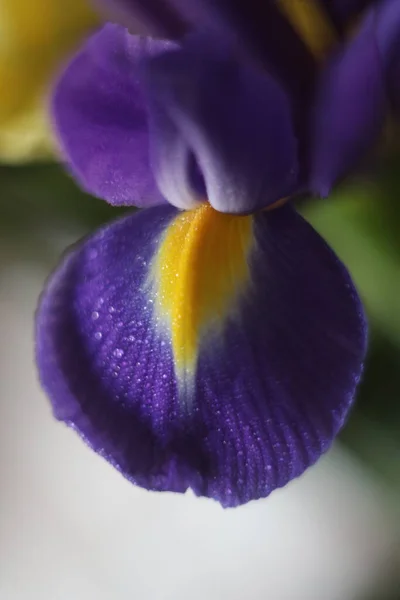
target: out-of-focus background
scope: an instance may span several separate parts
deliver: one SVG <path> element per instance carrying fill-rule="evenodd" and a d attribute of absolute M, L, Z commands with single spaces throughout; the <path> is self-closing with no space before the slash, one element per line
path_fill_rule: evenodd
<path fill-rule="evenodd" d="M 98 21 L 82 0 L 73 0 L 67 8 L 57 0 L 0 0 L 0 355 L 0 600 L 186 600 L 400 600 L 400 147 L 394 141 L 398 134 L 391 125 L 390 143 L 386 143 L 357 179 L 345 183 L 329 200 L 304 202 L 302 210 L 347 264 L 364 299 L 371 324 L 369 353 L 364 378 L 352 416 L 332 451 L 298 480 L 264 500 L 227 512 L 212 502 L 190 496 L 158 495 L 134 488 L 106 463 L 86 448 L 74 433 L 53 420 L 48 402 L 38 386 L 33 359 L 33 317 L 38 298 L 46 277 L 66 247 L 120 212 L 82 193 L 54 159 L 54 147 L 46 117 L 46 95 L 60 65 Z M 48 15 L 45 24 L 34 12 Z"/>

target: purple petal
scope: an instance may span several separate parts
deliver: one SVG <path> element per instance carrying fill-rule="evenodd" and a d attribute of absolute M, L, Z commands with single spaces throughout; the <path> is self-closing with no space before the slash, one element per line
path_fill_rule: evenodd
<path fill-rule="evenodd" d="M 185 195 L 170 182 L 175 166 L 169 157 L 175 154 L 173 141 L 178 136 L 187 143 L 204 178 L 205 192 L 211 205 L 219 211 L 229 213 L 247 213 L 266 206 L 291 193 L 297 183 L 297 148 L 291 124 L 290 106 L 285 95 L 277 83 L 267 73 L 263 74 L 239 63 L 231 51 L 213 38 L 197 36 L 190 39 L 177 51 L 166 53 L 150 60 L 147 66 L 150 94 L 154 105 L 159 107 L 176 127 L 176 137 L 165 133 L 161 121 L 153 120 L 154 131 L 152 137 L 157 167 L 157 180 L 160 188 L 171 204 L 187 206 L 179 197 Z"/>
<path fill-rule="evenodd" d="M 323 3 L 327 11 L 340 31 L 345 33 L 347 28 L 351 25 L 359 14 L 360 14 L 370 5 L 371 5 L 378 0 L 319 0 Z"/>
<path fill-rule="evenodd" d="M 359 32 L 346 48 L 339 53 L 323 72 L 319 84 L 314 115 L 312 157 L 311 189 L 316 193 L 326 196 L 337 179 L 345 175 L 363 156 L 377 138 L 382 128 L 385 112 L 386 99 L 382 67 L 375 37 L 374 14 L 369 12 Z"/>
<path fill-rule="evenodd" d="M 192 209 L 205 199 L 205 191 L 203 179 L 200 174 L 200 185 L 196 188 L 195 177 L 199 172 L 194 160 L 192 151 L 176 125 L 166 112 L 164 106 L 154 97 L 149 103 L 150 156 L 156 181 L 159 189 L 172 206 L 182 209 Z"/>
<path fill-rule="evenodd" d="M 188 28 L 186 21 L 170 0 L 96 0 L 101 8 L 106 8 L 112 17 L 117 17 L 122 24 L 135 26 L 134 32 L 138 32 L 139 23 L 141 23 L 153 34 L 170 39 L 174 39 L 180 37 L 186 33 Z"/>
<path fill-rule="evenodd" d="M 59 80 L 54 96 L 53 107 L 56 129 L 65 155 L 74 174 L 87 191 L 106 200 L 113 205 L 128 205 L 147 206 L 165 202 L 155 183 L 149 161 L 147 110 L 139 83 L 138 70 L 143 58 L 161 52 L 171 44 L 129 35 L 127 31 L 115 25 L 108 25 L 90 39 L 84 48 L 70 64 Z"/>
<path fill-rule="evenodd" d="M 212 0 L 172 0 L 178 4 L 185 15 L 195 26 L 216 27 L 222 31 L 229 32 L 240 41 L 241 49 L 248 53 L 253 59 L 276 77 L 294 102 L 294 106 L 303 103 L 307 97 L 315 75 L 316 63 L 303 40 L 299 37 L 280 9 L 279 4 L 274 0 Z"/>
<path fill-rule="evenodd" d="M 191 487 L 196 494 L 211 497 L 230 507 L 266 495 L 302 472 L 326 450 L 348 414 L 360 376 L 365 347 L 365 324 L 361 305 L 346 270 L 313 229 L 288 206 L 253 217 L 232 217 L 203 206 L 199 211 L 212 211 L 217 223 L 228 221 L 228 229 L 211 227 L 202 235 L 194 213 L 177 213 L 172 207 L 157 207 L 140 212 L 106 227 L 70 253 L 51 279 L 42 298 L 37 317 L 37 358 L 41 381 L 52 402 L 56 417 L 76 429 L 88 444 L 134 482 L 149 489 L 182 492 Z M 181 386 L 170 331 L 165 325 L 166 314 L 158 314 L 157 303 L 162 301 L 148 279 L 157 275 L 157 263 L 167 236 L 175 227 L 184 247 L 171 251 L 182 257 L 195 236 L 193 248 L 198 252 L 196 278 L 190 268 L 183 283 L 189 293 L 181 309 L 187 314 L 202 308 L 200 299 L 219 305 L 214 292 L 241 280 L 235 269 L 249 250 L 250 279 L 225 316 L 215 314 L 216 322 L 202 337 L 192 386 Z M 243 226 L 249 227 L 247 241 L 240 235 L 236 245 L 232 233 Z M 190 224 L 192 218 L 194 226 L 183 239 L 181 223 Z M 214 280 L 216 272 L 223 281 Z"/>
<path fill-rule="evenodd" d="M 382 64 L 384 69 L 387 88 L 389 98 L 398 113 L 400 110 L 400 3 L 396 0 L 386 0 L 380 4 L 376 12 L 376 29 L 377 43 L 381 54 Z"/>

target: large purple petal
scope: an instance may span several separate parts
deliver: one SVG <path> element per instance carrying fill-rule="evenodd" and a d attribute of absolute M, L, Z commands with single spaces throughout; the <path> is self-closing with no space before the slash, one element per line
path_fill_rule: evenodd
<path fill-rule="evenodd" d="M 382 128 L 385 113 L 386 99 L 382 66 L 376 41 L 374 13 L 370 12 L 366 17 L 358 34 L 332 61 L 323 72 L 319 84 L 314 112 L 313 129 L 311 187 L 313 191 L 323 196 L 327 195 L 335 181 L 346 174 L 363 156 L 377 138 Z"/>
<path fill-rule="evenodd" d="M 56 129 L 65 155 L 74 174 L 85 189 L 115 205 L 129 205 L 146 206 L 165 202 L 154 181 L 149 157 L 148 126 L 147 112 L 140 86 L 138 71 L 143 58 L 160 52 L 171 45 L 164 42 L 132 36 L 124 29 L 114 25 L 108 25 L 90 39 L 84 48 L 70 64 L 60 78 L 54 94 L 53 109 Z"/>
<path fill-rule="evenodd" d="M 382 2 L 379 8 L 376 12 L 376 29 L 377 41 L 381 57 L 385 75 L 385 80 L 390 101 L 398 114 L 400 110 L 400 2 L 397 0 L 387 0 Z"/>
<path fill-rule="evenodd" d="M 202 226 L 191 213 L 179 213 L 170 207 L 155 207 L 125 218 L 105 228 L 72 251 L 49 281 L 37 314 L 37 358 L 41 381 L 52 402 L 55 415 L 78 431 L 89 445 L 134 482 L 149 489 L 183 492 L 190 487 L 198 494 L 215 498 L 225 506 L 233 506 L 266 495 L 302 472 L 326 450 L 348 414 L 360 375 L 365 346 L 365 324 L 361 305 L 346 270 L 313 229 L 288 206 L 253 217 L 235 217 L 213 213 L 218 223 L 228 219 L 228 238 L 222 227 L 201 232 Z M 149 281 L 157 275 L 157 263 L 165 237 L 175 225 L 183 247 L 171 250 L 180 258 L 195 237 L 193 248 L 198 252 L 196 279 L 191 268 L 186 272 L 188 294 L 181 313 L 191 314 L 202 299 L 226 288 L 214 279 L 217 272 L 230 285 L 236 285 L 235 260 L 240 262 L 232 235 L 243 219 L 248 219 L 250 280 L 237 298 L 236 308 L 215 324 L 202 339 L 192 385 L 181 386 L 168 327 L 156 308 L 163 299 Z M 193 219 L 193 226 L 182 239 L 182 228 Z M 238 249 L 244 252 L 245 240 L 240 236 Z M 198 211 L 213 211 L 205 205 Z"/>
<path fill-rule="evenodd" d="M 206 195 L 211 205 L 219 211 L 229 213 L 247 213 L 275 202 L 293 191 L 297 182 L 297 145 L 292 128 L 290 106 L 285 94 L 271 76 L 241 64 L 235 58 L 232 49 L 224 46 L 221 41 L 207 36 L 194 36 L 183 44 L 180 50 L 166 53 L 150 60 L 147 66 L 150 94 L 153 104 L 163 110 L 177 129 L 177 135 L 187 143 L 203 175 Z M 174 194 L 170 173 L 175 171 L 170 157 L 174 155 L 172 141 L 175 137 L 165 134 L 160 120 L 153 122 L 154 131 L 152 137 L 157 167 L 157 180 L 160 188 L 172 204 L 186 206 L 179 200 L 179 190 Z"/>

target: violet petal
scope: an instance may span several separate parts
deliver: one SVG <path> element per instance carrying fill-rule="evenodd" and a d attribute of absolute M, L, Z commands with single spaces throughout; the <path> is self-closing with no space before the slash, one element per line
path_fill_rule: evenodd
<path fill-rule="evenodd" d="M 132 36 L 124 29 L 115 25 L 108 25 L 91 38 L 70 64 L 60 78 L 54 94 L 53 109 L 56 130 L 66 159 L 74 175 L 86 190 L 114 205 L 148 206 L 165 202 L 155 183 L 149 159 L 148 122 L 147 110 L 141 89 L 139 71 L 143 57 L 155 54 L 171 47 L 170 43 Z"/>
<path fill-rule="evenodd" d="M 88 444 L 135 483 L 151 490 L 184 492 L 189 487 L 197 494 L 213 498 L 230 507 L 264 496 L 299 475 L 327 449 L 347 417 L 361 372 L 365 348 L 366 328 L 361 304 L 346 269 L 313 229 L 288 205 L 253 217 L 234 217 L 217 213 L 212 218 L 230 220 L 236 228 L 237 219 L 248 219 L 250 277 L 234 305 L 225 315 L 215 314 L 216 324 L 202 336 L 192 387 L 179 386 L 170 332 L 155 307 L 159 300 L 148 280 L 158 274 L 154 266 L 164 239 L 177 219 L 192 218 L 195 212 L 179 214 L 171 207 L 149 208 L 105 227 L 70 252 L 47 284 L 37 315 L 37 359 L 41 381 L 52 402 L 55 416 L 77 430 Z M 200 230 L 191 231 L 202 243 L 197 272 L 213 292 L 221 289 L 214 273 L 227 278 L 238 274 L 229 270 L 240 262 L 237 252 L 246 250 L 243 240 L 230 237 L 229 251 L 212 235 L 201 237 Z M 194 293 L 197 284 L 189 269 L 183 284 Z"/>

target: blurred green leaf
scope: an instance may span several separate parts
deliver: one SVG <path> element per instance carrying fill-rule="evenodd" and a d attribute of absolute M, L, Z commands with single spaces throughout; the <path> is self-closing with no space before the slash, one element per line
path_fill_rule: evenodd
<path fill-rule="evenodd" d="M 384 189 L 378 184 L 362 184 L 343 188 L 329 199 L 310 203 L 304 209 L 305 216 L 329 243 L 348 268 L 365 303 L 368 315 L 378 329 L 382 330 L 387 336 L 400 346 L 400 312 L 399 308 L 400 290 L 400 210 L 397 218 L 389 215 L 388 202 L 384 197 Z"/>
<path fill-rule="evenodd" d="M 7 233 L 12 229 L 16 231 L 28 231 L 35 226 L 71 224 L 77 224 L 85 229 L 90 230 L 109 220 L 118 216 L 124 210 L 113 208 L 106 203 L 81 191 L 62 166 L 55 164 L 16 166 L 0 166 L 0 232 Z"/>

